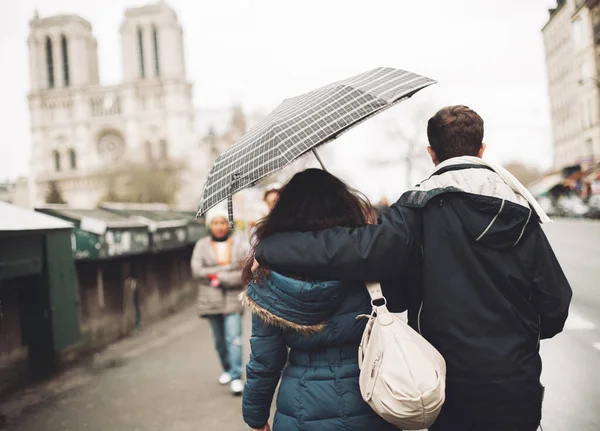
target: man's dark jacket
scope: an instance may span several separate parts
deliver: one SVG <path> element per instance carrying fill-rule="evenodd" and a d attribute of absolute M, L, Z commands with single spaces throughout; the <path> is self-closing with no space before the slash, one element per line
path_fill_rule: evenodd
<path fill-rule="evenodd" d="M 265 239 L 256 249 L 256 258 L 260 263 L 280 272 L 310 276 L 325 280 L 381 280 L 392 312 L 409 311 L 409 324 L 439 350 L 447 362 L 447 381 L 446 402 L 441 414 L 457 422 L 522 424 L 540 422 L 543 390 L 540 383 L 541 361 L 539 354 L 539 339 L 551 338 L 561 331 L 567 317 L 572 291 L 535 214 L 521 196 L 510 191 L 495 172 L 478 166 L 458 165 L 439 170 L 428 181 L 428 185 L 406 193 L 380 219 L 378 224 L 355 229 L 336 228 L 314 233 L 284 233 Z"/>

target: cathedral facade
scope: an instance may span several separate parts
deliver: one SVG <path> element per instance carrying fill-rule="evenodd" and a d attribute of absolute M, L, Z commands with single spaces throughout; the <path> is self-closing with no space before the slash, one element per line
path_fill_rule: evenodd
<path fill-rule="evenodd" d="M 47 202 L 49 193 L 58 191 L 70 206 L 87 207 L 94 206 L 103 199 L 114 179 L 135 169 L 175 172 L 179 183 L 172 203 L 190 208 L 196 204 L 211 162 L 210 152 L 195 132 L 195 113 L 191 84 L 186 78 L 183 32 L 175 12 L 163 1 L 150 5 L 126 10 L 120 30 L 123 80 L 118 86 L 102 86 L 99 81 L 97 45 L 90 22 L 76 15 L 64 15 L 41 18 L 36 15 L 30 22 L 29 49 L 31 75 L 29 101 L 32 143 L 30 165 L 30 199 L 35 206 Z"/>

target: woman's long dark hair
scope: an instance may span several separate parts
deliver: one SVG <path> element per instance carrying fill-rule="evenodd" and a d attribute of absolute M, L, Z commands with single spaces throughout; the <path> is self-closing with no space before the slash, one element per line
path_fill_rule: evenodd
<path fill-rule="evenodd" d="M 264 280 L 269 274 L 269 269 L 261 266 L 255 274 L 251 273 L 256 246 L 264 239 L 274 234 L 278 233 L 295 231 L 299 232 L 316 231 L 338 226 L 354 228 L 374 222 L 375 218 L 373 209 L 368 199 L 336 177 L 325 171 L 317 169 L 308 169 L 297 174 L 280 190 L 277 202 L 271 213 L 257 223 L 252 251 L 244 267 L 242 274 L 243 282 L 247 284 L 253 280 Z"/>

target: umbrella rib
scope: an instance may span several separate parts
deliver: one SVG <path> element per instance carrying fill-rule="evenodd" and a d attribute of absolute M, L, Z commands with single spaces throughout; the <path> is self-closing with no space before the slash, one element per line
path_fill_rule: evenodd
<path fill-rule="evenodd" d="M 398 87 L 393 87 L 380 94 L 386 94 L 392 92 L 397 92 L 398 90 L 409 86 L 409 84 L 413 84 L 411 86 L 418 85 L 420 90 L 428 86 L 436 83 L 437 82 L 428 78 L 421 77 L 417 77 L 417 78 L 409 81 L 403 82 L 402 86 Z M 392 100 L 397 98 L 397 97 L 401 98 L 404 96 L 396 96 L 396 93 L 393 93 L 394 95 L 390 97 Z M 413 88 L 415 87 L 410 87 Z"/>
<path fill-rule="evenodd" d="M 381 81 L 385 84 L 390 82 L 389 80 L 385 80 L 391 75 L 394 75 L 394 71 L 390 70 L 384 74 L 381 74 L 372 80 L 364 80 L 360 83 L 352 83 L 351 86 L 362 90 L 368 92 L 374 90 L 373 86 L 374 87 L 377 82 Z M 396 79 L 403 78 L 408 75 L 403 75 L 393 78 Z M 366 83 L 363 86 L 362 82 Z"/>
<path fill-rule="evenodd" d="M 316 149 L 314 148 L 310 149 L 321 166 L 323 171 L 327 171 L 327 170 L 323 162 Z"/>
<path fill-rule="evenodd" d="M 360 105 L 355 107 L 351 111 L 347 111 L 349 115 L 356 113 L 360 110 L 369 105 L 373 103 L 376 100 L 369 100 L 364 103 Z M 321 131 L 328 128 L 339 120 L 333 120 L 320 128 Z M 317 132 L 314 128 L 314 124 L 310 124 L 309 127 L 313 133 L 313 137 Z M 291 147 L 287 149 L 283 152 L 284 156 L 296 147 Z M 297 136 L 300 131 L 304 131 L 306 129 L 302 129 L 289 137 L 291 138 Z M 376 109 L 380 109 L 385 105 L 381 105 Z M 335 135 L 336 131 L 332 134 Z M 329 114 L 328 117 L 332 117 Z"/>

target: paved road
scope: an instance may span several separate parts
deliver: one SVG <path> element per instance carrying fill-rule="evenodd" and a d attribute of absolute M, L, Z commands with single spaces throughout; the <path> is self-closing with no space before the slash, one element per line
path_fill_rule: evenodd
<path fill-rule="evenodd" d="M 564 332 L 553 339 L 542 342 L 542 357 L 544 361 L 543 382 L 547 387 L 543 422 L 545 431 L 600 431 L 600 222 L 560 220 L 544 228 L 571 283 L 574 293 L 570 315 Z"/>
<path fill-rule="evenodd" d="M 226 388 L 220 387 L 215 382 L 219 369 L 212 349 L 207 325 L 194 317 L 192 309 L 145 331 L 140 337 L 119 344 L 101 355 L 95 363 L 72 371 L 34 390 L 26 391 L 6 403 L 0 403 L 0 414 L 8 415 L 8 422 L 3 427 L 9 431 L 177 431 L 206 430 L 235 431 L 247 429 L 240 418 L 240 399 L 231 397 Z M 554 339 L 542 343 L 542 352 L 545 366 L 543 379 L 547 389 L 543 423 L 545 431 L 600 431 L 600 248 L 600 223 L 569 221 L 560 221 L 547 227 L 547 233 L 573 285 L 575 293 L 571 315 L 565 332 Z"/>

